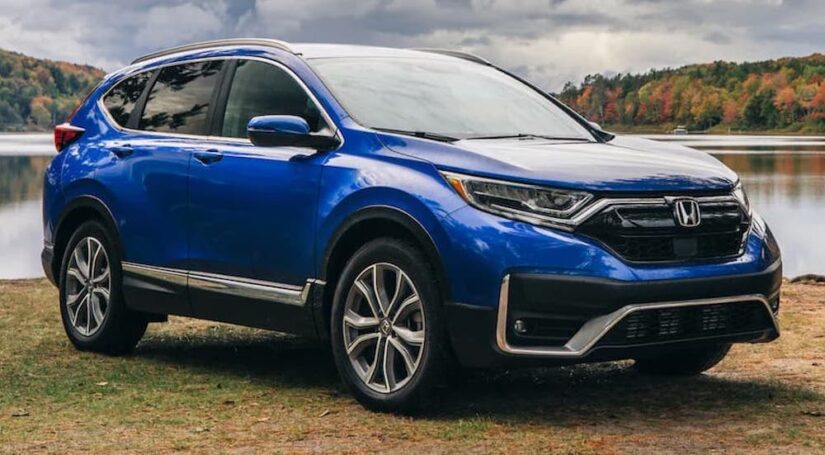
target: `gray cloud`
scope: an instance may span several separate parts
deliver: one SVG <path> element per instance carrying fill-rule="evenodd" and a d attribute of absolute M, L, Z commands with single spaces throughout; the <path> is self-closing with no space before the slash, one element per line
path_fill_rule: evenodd
<path fill-rule="evenodd" d="M 478 53 L 555 91 L 567 80 L 579 80 L 587 73 L 641 72 L 650 68 L 716 60 L 753 60 L 823 51 L 825 2 L 814 0 L 687 0 L 677 2 L 648 0 L 306 0 L 150 0 L 128 1 L 96 0 L 0 0 L 0 47 L 43 57 L 92 64 L 111 71 L 138 55 L 161 48 L 198 40 L 237 36 L 274 37 L 291 41 L 335 42 L 412 47 L 424 46 L 457 48 Z"/>

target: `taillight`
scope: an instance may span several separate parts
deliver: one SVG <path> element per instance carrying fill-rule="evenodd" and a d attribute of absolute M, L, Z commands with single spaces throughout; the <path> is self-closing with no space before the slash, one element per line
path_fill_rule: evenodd
<path fill-rule="evenodd" d="M 81 137 L 85 130 L 67 123 L 62 123 L 64 124 L 57 125 L 54 130 L 54 144 L 57 152 L 61 151 L 67 146 L 74 142 Z"/>

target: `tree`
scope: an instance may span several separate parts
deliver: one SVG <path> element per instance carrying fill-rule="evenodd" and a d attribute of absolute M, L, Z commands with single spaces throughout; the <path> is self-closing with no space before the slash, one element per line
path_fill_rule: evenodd
<path fill-rule="evenodd" d="M 24 123 L 22 117 L 18 114 L 17 110 L 10 105 L 6 100 L 0 98 L 0 130 L 13 130 L 21 128 Z"/>
<path fill-rule="evenodd" d="M 91 67 L 31 58 L 21 54 L 0 50 L 0 130 L 19 130 L 23 129 L 44 130 L 51 128 L 55 118 L 62 119 L 103 76 L 103 72 Z"/>
<path fill-rule="evenodd" d="M 745 106 L 743 113 L 744 120 L 747 126 L 753 128 L 773 128 L 778 124 L 779 113 L 773 102 L 775 95 L 773 89 L 766 89 L 759 92 L 750 98 Z"/>
<path fill-rule="evenodd" d="M 53 126 L 52 117 L 52 113 L 50 108 L 52 101 L 48 96 L 39 96 L 32 99 L 30 108 L 31 114 L 31 120 L 38 126 L 42 128 L 47 128 Z"/>

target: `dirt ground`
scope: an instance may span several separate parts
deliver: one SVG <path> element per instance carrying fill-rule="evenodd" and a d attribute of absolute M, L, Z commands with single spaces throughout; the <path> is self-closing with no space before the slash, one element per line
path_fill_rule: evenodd
<path fill-rule="evenodd" d="M 222 453 L 386 452 L 427 453 L 480 452 L 535 453 L 825 453 L 825 284 L 786 284 L 783 291 L 780 339 L 771 344 L 737 345 L 725 361 L 700 378 L 674 379 L 644 377 L 627 368 L 630 362 L 535 370 L 473 373 L 463 384 L 439 391 L 433 407 L 421 416 L 409 417 L 370 413 L 359 406 L 340 386 L 327 348 L 280 334 L 174 317 L 166 324 L 153 324 L 133 356 L 111 357 L 75 351 L 62 332 L 55 290 L 44 280 L 0 281 L 0 453 L 167 453 L 171 452 Z"/>

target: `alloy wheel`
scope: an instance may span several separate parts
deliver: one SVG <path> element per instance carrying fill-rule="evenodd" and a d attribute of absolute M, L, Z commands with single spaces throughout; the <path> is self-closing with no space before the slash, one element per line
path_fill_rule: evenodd
<path fill-rule="evenodd" d="M 423 308 L 418 292 L 409 277 L 397 266 L 387 263 L 378 263 L 365 268 L 353 282 L 347 296 L 343 316 L 343 328 L 344 346 L 353 369 L 366 386 L 379 393 L 389 393 L 399 390 L 407 384 L 416 372 L 421 361 L 425 340 L 425 321 Z"/>
<path fill-rule="evenodd" d="M 65 303 L 71 325 L 80 334 L 87 337 L 93 336 L 101 327 L 105 319 L 110 306 L 111 296 L 111 273 L 109 260 L 105 248 L 95 237 L 85 237 L 78 242 L 69 260 L 66 275 L 66 292 Z"/>

